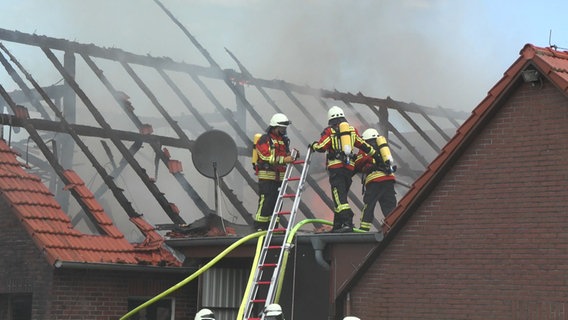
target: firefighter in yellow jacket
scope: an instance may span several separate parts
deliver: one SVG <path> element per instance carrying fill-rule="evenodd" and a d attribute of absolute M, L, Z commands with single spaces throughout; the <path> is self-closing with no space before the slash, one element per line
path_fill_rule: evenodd
<path fill-rule="evenodd" d="M 360 230 L 369 231 L 372 225 L 376 203 L 379 202 L 384 217 L 388 216 L 396 206 L 397 202 L 395 188 L 394 189 L 396 165 L 394 165 L 392 156 L 387 142 L 385 138 L 379 134 L 377 130 L 370 128 L 363 132 L 362 138 L 376 150 L 381 155 L 380 159 L 374 158 L 366 154 L 360 149 L 355 162 L 355 171 L 363 173 L 362 182 L 364 187 L 363 198 L 364 206 L 362 212 Z"/>
<path fill-rule="evenodd" d="M 278 197 L 279 189 L 283 179 L 287 164 L 294 161 L 290 153 L 289 140 L 286 133 L 288 125 L 292 123 L 283 113 L 277 113 L 272 116 L 266 132 L 258 140 L 255 145 L 258 158 L 256 165 L 256 171 L 259 183 L 259 195 L 258 208 L 254 218 L 256 231 L 267 230 Z"/>
<path fill-rule="evenodd" d="M 365 142 L 359 135 L 356 129 L 347 123 L 343 110 L 336 106 L 332 106 L 328 112 L 328 125 L 321 134 L 319 141 L 310 144 L 310 148 L 317 152 L 326 152 L 326 166 L 328 171 L 331 188 L 332 197 L 334 202 L 334 217 L 332 232 L 351 232 L 353 228 L 353 212 L 348 202 L 347 197 L 352 181 L 352 177 L 354 173 L 354 165 L 355 155 L 353 151 L 354 146 L 362 150 L 371 157 L 376 156 L 376 152 L 374 148 Z"/>

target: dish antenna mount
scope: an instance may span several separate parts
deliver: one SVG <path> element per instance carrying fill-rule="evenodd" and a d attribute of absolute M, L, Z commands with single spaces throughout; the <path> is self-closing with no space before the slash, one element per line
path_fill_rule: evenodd
<path fill-rule="evenodd" d="M 237 148 L 235 143 L 231 136 L 224 132 L 219 130 L 211 130 L 202 134 L 196 139 L 192 153 L 192 160 L 194 165 L 199 172 L 206 177 L 214 179 L 215 189 L 215 213 L 218 214 L 218 188 L 220 178 L 228 174 L 234 167 L 237 160 Z"/>

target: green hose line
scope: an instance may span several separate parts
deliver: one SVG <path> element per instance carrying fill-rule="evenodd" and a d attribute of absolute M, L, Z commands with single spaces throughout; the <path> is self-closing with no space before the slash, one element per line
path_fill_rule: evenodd
<path fill-rule="evenodd" d="M 333 225 L 333 222 L 327 220 L 319 219 L 305 219 L 296 224 L 289 234 L 289 236 L 286 242 L 287 246 L 291 244 L 298 230 L 304 225 L 310 223 L 315 224 L 317 223 L 329 225 Z M 279 281 L 277 290 L 274 303 L 278 303 L 280 297 L 281 291 L 283 284 L 284 277 L 279 277 Z M 286 250 L 283 259 L 281 272 L 285 272 L 289 250 Z M 365 233 L 366 231 L 361 230 L 354 227 L 353 231 L 359 233 Z"/>
<path fill-rule="evenodd" d="M 221 259 L 237 247 L 251 239 L 255 238 L 260 237 L 266 234 L 266 231 L 262 231 L 253 233 L 242 238 L 231 245 L 224 250 L 213 259 L 191 275 L 177 284 L 173 286 L 151 299 L 142 304 L 129 312 L 119 319 L 121 320 L 127 319 L 141 310 L 147 307 L 182 287 L 188 283 L 196 278 L 214 265 Z"/>
<path fill-rule="evenodd" d="M 257 245 L 256 253 L 252 264 L 251 271 L 246 289 L 239 310 L 238 314 L 237 319 L 243 319 L 245 309 L 247 302 L 248 295 L 251 289 L 254 280 L 254 276 L 260 255 L 262 251 L 262 246 L 264 241 L 264 237 L 259 237 Z M 326 220 L 316 219 L 307 219 L 298 223 L 291 231 L 286 242 L 287 246 L 291 243 L 297 231 L 304 225 L 308 223 L 319 223 L 333 225 L 333 223 Z M 274 302 L 278 303 L 281 288 L 282 284 L 282 279 L 280 276 L 279 285 L 277 291 L 276 298 Z M 283 266 L 281 272 L 285 270 L 289 250 L 285 250 L 283 260 Z"/>
<path fill-rule="evenodd" d="M 195 272 L 180 282 L 135 308 L 120 318 L 120 320 L 128 319 L 138 312 L 177 290 L 193 280 L 213 266 L 221 259 L 237 247 L 251 239 L 258 238 L 257 247 L 249 280 L 239 311 L 237 320 L 243 317 L 246 300 L 248 296 L 254 276 L 255 267 L 258 262 L 262 248 L 263 240 L 266 231 L 260 231 L 246 236 L 237 241 L 228 247 L 206 264 Z M 285 244 L 289 246 L 292 242 L 298 230 L 304 225 L 310 223 L 317 223 L 329 225 L 333 225 L 331 221 L 320 219 L 305 219 L 296 224 L 289 233 Z M 283 277 L 279 277 L 279 281 L 274 303 L 278 303 L 283 282 Z M 282 262 L 283 264 L 280 273 L 285 271 L 289 250 L 285 250 Z M 366 231 L 353 228 L 354 232 L 363 233 Z"/>
<path fill-rule="evenodd" d="M 310 223 L 314 224 L 317 223 L 331 225 L 334 223 L 327 220 L 319 219 L 306 219 L 299 222 L 293 227 L 286 240 L 286 245 L 290 246 L 298 230 L 304 225 Z M 278 285 L 274 301 L 274 303 L 278 303 L 280 296 L 284 278 L 283 276 L 279 277 Z M 283 259 L 282 260 L 282 267 L 280 272 L 283 274 L 285 273 L 289 252 L 291 250 L 285 250 Z"/>
<path fill-rule="evenodd" d="M 238 314 L 237 319 L 242 319 L 244 316 L 244 311 L 246 304 L 248 295 L 251 289 L 253 281 L 254 281 L 255 268 L 258 263 L 259 257 L 260 259 L 260 254 L 264 240 L 264 236 L 260 236 L 257 242 L 257 246 L 255 255 L 251 269 L 248 282 L 246 289 L 244 293 L 243 299 L 240 306 Z"/>

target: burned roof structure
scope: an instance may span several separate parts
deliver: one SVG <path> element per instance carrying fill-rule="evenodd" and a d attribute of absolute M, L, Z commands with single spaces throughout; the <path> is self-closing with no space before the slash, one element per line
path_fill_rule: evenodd
<path fill-rule="evenodd" d="M 343 107 L 351 123 L 362 130 L 373 126 L 388 138 L 399 169 L 398 176 L 408 184 L 418 177 L 460 124 L 469 114 L 439 107 L 435 108 L 393 100 L 389 97 L 384 99 L 334 90 L 317 89 L 280 80 L 255 78 L 231 51 L 226 50 L 236 63 L 238 71 L 221 67 L 184 27 L 177 23 L 209 62 L 210 66 L 201 66 L 160 57 L 130 53 L 122 50 L 8 30 L 0 29 L 0 61 L 6 76 L 0 85 L 3 137 L 25 162 L 30 171 L 40 176 L 71 219 L 73 226 L 94 234 L 105 234 L 92 210 L 66 170 L 72 168 L 83 180 L 106 211 L 130 240 L 138 239 L 144 232 L 129 222 L 141 216 L 160 229 L 183 234 L 196 221 L 213 213 L 236 225 L 252 225 L 252 214 L 256 208 L 257 194 L 256 178 L 250 164 L 253 134 L 266 130 L 268 120 L 273 113 L 284 112 L 292 121 L 289 131 L 292 146 L 303 152 L 309 143 L 317 139 L 325 124 L 325 113 L 332 104 Z M 191 159 L 196 140 L 201 134 L 214 129 L 225 132 L 233 138 L 237 147 L 237 160 L 233 170 L 219 181 L 220 208 L 212 206 L 213 182 L 198 173 Z M 320 165 L 315 165 L 307 180 L 309 187 L 298 210 L 305 218 L 330 218 L 333 205 L 328 193 L 322 157 Z M 355 207 L 362 207 L 361 197 L 352 190 L 350 198 Z M 403 181 L 399 186 L 404 194 L 407 187 Z"/>

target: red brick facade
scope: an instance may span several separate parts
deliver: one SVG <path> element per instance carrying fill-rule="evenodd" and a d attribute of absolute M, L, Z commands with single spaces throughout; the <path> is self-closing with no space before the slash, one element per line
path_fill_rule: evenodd
<path fill-rule="evenodd" d="M 48 313 L 48 299 L 51 290 L 50 287 L 52 280 L 52 273 L 51 269 L 41 254 L 19 222 L 8 210 L 9 210 L 0 200 L 0 250 L 3 256 L 0 260 L 0 301 L 0 319 L 10 319 L 7 314 L 8 308 L 9 295 L 20 294 L 28 294 L 33 293 L 33 298 L 32 311 L 33 319 L 49 319 Z"/>
<path fill-rule="evenodd" d="M 181 275 L 167 275 L 144 272 L 128 272 L 85 270 L 58 270 L 54 277 L 52 307 L 52 319 L 95 319 L 118 319 L 128 311 L 128 298 L 136 297 L 151 298 L 162 292 L 184 279 Z M 195 313 L 197 285 L 191 283 L 166 298 L 175 298 L 176 319 L 191 319 Z"/>
<path fill-rule="evenodd" d="M 542 87 L 523 83 L 507 98 L 489 123 L 485 126 L 408 221 L 392 240 L 350 292 L 351 313 L 363 319 L 568 319 L 568 99 L 548 81 Z"/>
<path fill-rule="evenodd" d="M 32 319 L 42 320 L 73 319 L 118 319 L 127 312 L 128 298 L 137 297 L 151 298 L 184 279 L 188 275 L 125 271 L 78 269 L 57 269 L 49 265 L 14 215 L 7 211 L 4 205 L 0 209 L 0 251 L 3 255 L 0 261 L 0 319 L 8 319 L 8 303 L 11 295 L 28 293 L 32 293 Z M 176 319 L 191 319 L 196 312 L 195 307 L 197 299 L 197 284 L 192 282 L 169 296 L 175 299 Z"/>

